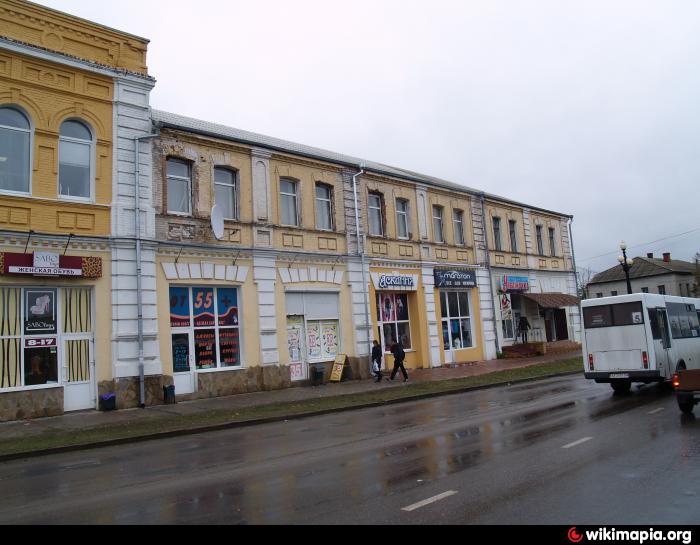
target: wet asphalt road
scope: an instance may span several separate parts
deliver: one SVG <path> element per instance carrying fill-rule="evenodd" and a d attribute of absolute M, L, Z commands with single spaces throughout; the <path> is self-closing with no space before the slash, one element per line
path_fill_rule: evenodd
<path fill-rule="evenodd" d="M 607 524 L 693 524 L 700 520 L 700 407 L 696 407 L 698 419 L 681 416 L 672 394 L 653 385 L 636 388 L 628 396 L 613 396 L 611 389 L 576 376 L 559 378 L 396 405 L 232 430 L 0 464 L 0 524 L 84 523 L 149 524 L 439 523 L 600 525 Z"/>

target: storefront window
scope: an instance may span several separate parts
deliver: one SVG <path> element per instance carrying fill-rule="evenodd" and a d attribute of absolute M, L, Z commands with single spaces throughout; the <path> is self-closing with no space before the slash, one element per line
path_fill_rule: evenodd
<path fill-rule="evenodd" d="M 173 329 L 172 339 L 173 368 L 174 372 L 190 372 L 190 354 L 194 356 L 195 370 L 206 370 L 241 366 L 239 320 L 236 288 L 198 287 L 170 287 L 170 322 Z"/>
<path fill-rule="evenodd" d="M 377 296 L 377 314 L 379 326 L 379 334 L 382 339 L 385 352 L 390 352 L 392 346 L 395 342 L 400 341 L 405 351 L 411 349 L 411 343 L 410 326 L 408 306 L 408 298 L 407 294 L 380 293 Z"/>
<path fill-rule="evenodd" d="M 443 346 L 444 350 L 455 349 L 470 348 L 474 346 L 472 334 L 468 292 L 440 291 L 441 312 L 443 340 Z"/>

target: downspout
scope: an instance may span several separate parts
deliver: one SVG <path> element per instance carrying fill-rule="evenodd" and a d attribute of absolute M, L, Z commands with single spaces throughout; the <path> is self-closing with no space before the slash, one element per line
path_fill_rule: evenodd
<path fill-rule="evenodd" d="M 577 296 L 581 295 L 585 295 L 585 289 L 583 286 L 579 295 L 578 289 L 579 277 L 578 277 L 573 240 L 572 231 L 573 216 L 571 216 L 568 223 L 569 239 L 572 257 L 573 266 L 575 283 L 577 291 Z M 572 324 L 572 330 L 574 341 L 576 340 L 575 336 L 575 332 L 573 329 L 573 322 Z M 579 315 L 580 313 L 580 307 L 579 309 Z"/>
<path fill-rule="evenodd" d="M 497 350 L 497 354 L 500 353 L 500 346 L 498 338 L 498 330 L 496 316 L 496 303 L 494 297 L 492 285 L 493 281 L 491 273 L 490 256 L 488 238 L 488 228 L 486 219 L 484 197 L 484 192 L 480 192 L 480 197 L 482 217 L 485 250 L 486 254 L 486 263 L 488 276 L 489 292 L 493 308 L 492 320 L 494 329 L 496 350 Z"/>
<path fill-rule="evenodd" d="M 140 408 L 145 408 L 145 389 L 144 366 L 144 345 L 143 322 L 142 287 L 141 275 L 142 271 L 141 242 L 140 219 L 140 180 L 139 155 L 140 141 L 158 137 L 159 131 L 157 133 L 133 138 L 134 144 L 135 184 L 135 234 L 137 301 L 138 352 L 139 366 L 139 404 Z"/>
<path fill-rule="evenodd" d="M 353 176 L 353 188 L 356 228 L 357 252 L 361 259 L 363 290 L 363 295 L 365 311 L 365 316 L 367 331 L 368 355 L 368 367 L 371 372 L 371 355 L 372 351 L 371 334 L 371 327 L 369 307 L 368 294 L 369 286 L 367 280 L 365 269 L 365 253 L 361 238 L 357 188 L 357 178 L 365 172 L 364 168 L 364 164 L 359 164 L 360 171 Z"/>

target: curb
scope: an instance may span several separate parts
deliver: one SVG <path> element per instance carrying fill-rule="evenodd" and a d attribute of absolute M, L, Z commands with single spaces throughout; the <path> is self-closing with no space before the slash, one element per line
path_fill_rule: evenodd
<path fill-rule="evenodd" d="M 237 421 L 199 427 L 175 430 L 148 435 L 143 435 L 109 440 L 92 443 L 80 444 L 0 455 L 0 463 L 4 462 L 78 451 L 95 449 L 183 436 L 252 426 L 324 415 L 354 410 L 364 409 L 409 402 L 413 402 L 431 398 L 464 393 L 566 376 L 581 374 L 581 371 L 566 372 L 510 381 L 475 386 L 471 386 L 398 398 L 343 407 L 339 407 L 295 414 Z M 347 394 L 334 397 L 337 399 L 356 394 Z"/>

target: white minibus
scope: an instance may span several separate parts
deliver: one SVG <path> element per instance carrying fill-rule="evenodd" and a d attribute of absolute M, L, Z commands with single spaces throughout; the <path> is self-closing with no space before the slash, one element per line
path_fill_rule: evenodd
<path fill-rule="evenodd" d="M 581 305 L 583 317 L 584 332 L 582 345 L 585 377 L 600 383 L 609 383 L 616 392 L 627 392 L 633 382 L 645 383 L 670 381 L 676 371 L 700 369 L 700 299 L 642 293 L 633 294 L 584 300 Z"/>

